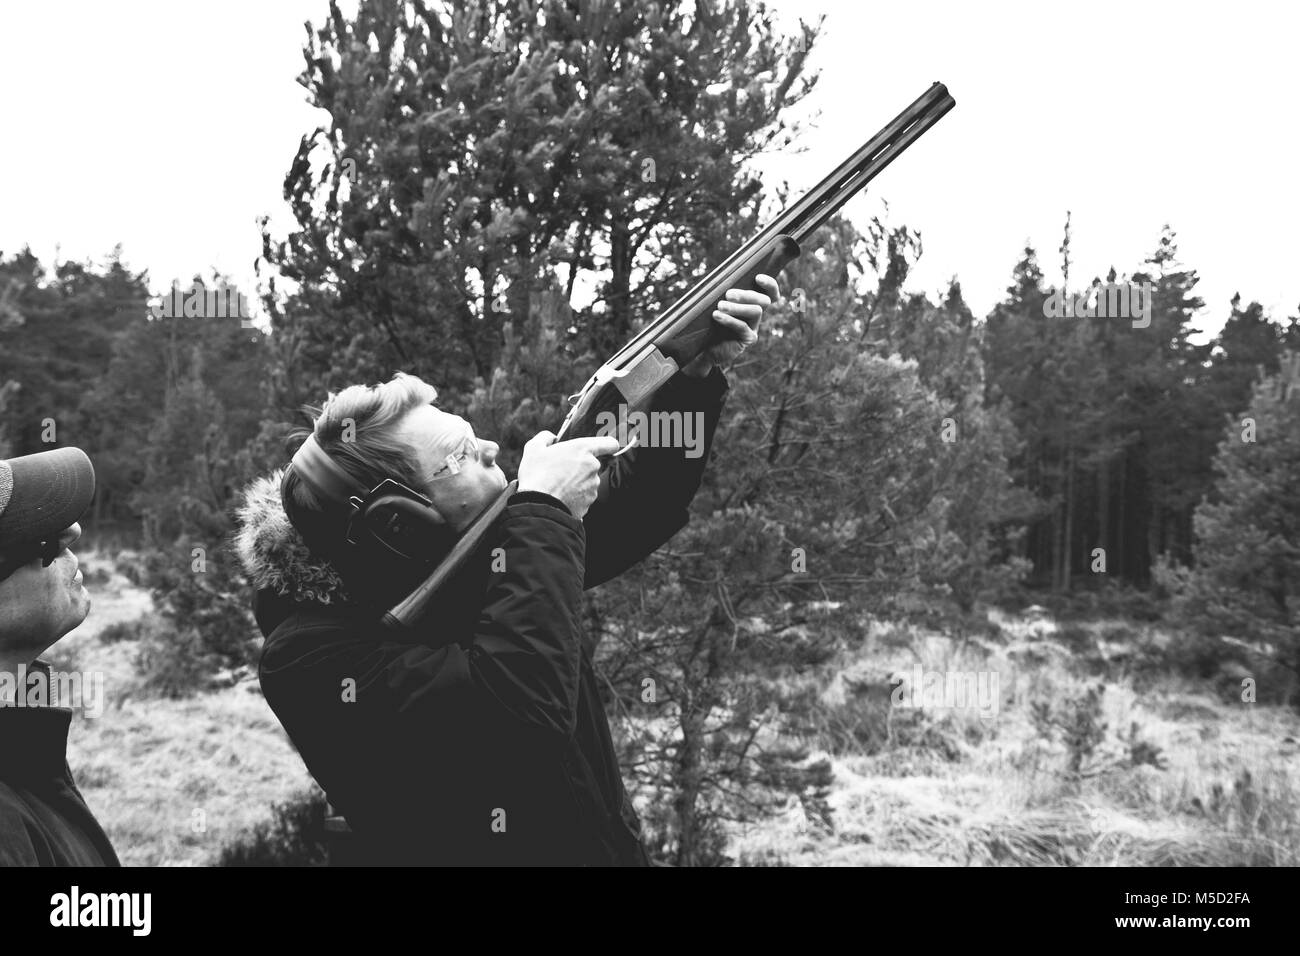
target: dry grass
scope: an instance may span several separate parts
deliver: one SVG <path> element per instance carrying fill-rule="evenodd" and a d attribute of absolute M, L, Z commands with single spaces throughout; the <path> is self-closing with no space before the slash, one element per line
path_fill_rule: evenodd
<path fill-rule="evenodd" d="M 1045 618 L 999 617 L 1003 639 L 957 647 L 945 637 L 874 624 L 862 649 L 819 685 L 822 705 L 807 741 L 815 748 L 809 760 L 831 759 L 835 780 L 829 799 L 833 831 L 807 817 L 799 800 L 760 824 L 733 828 L 728 853 L 743 863 L 809 865 L 1296 865 L 1300 860 L 1300 812 L 1295 794 L 1300 772 L 1300 719 L 1292 711 L 1256 704 L 1225 704 L 1208 689 L 1171 680 L 1135 685 L 1097 624 L 1088 626 L 1100 653 L 1118 658 L 1105 674 L 1081 666 L 1077 632 L 1067 636 Z M 105 644 L 97 638 L 105 626 L 150 612 L 149 597 L 112 571 L 91 585 L 95 605 L 89 621 L 52 650 L 56 662 L 104 673 L 107 706 L 100 718 L 75 718 L 68 756 L 84 794 L 127 865 L 200 865 L 210 862 L 223 843 L 270 814 L 270 807 L 310 784 L 305 770 L 252 681 L 185 702 L 141 698 L 132 663 L 136 641 Z M 990 720 L 969 711 L 905 711 L 889 707 L 888 678 L 919 663 L 927 670 L 996 670 L 1000 676 L 999 713 Z M 1066 747 L 1060 740 L 1044 740 L 1031 718 L 1031 703 L 1080 697 L 1100 680 L 1106 735 L 1077 776 L 1066 773 Z M 1160 751 L 1162 767 L 1133 763 L 1130 729 L 1136 722 L 1141 740 Z M 90 553 L 82 564 L 107 569 L 107 559 Z"/>
<path fill-rule="evenodd" d="M 103 673 L 106 703 L 102 715 L 92 718 L 78 713 L 70 731 L 69 760 L 80 789 L 126 865 L 203 865 L 241 830 L 269 816 L 270 806 L 308 785 L 309 776 L 253 681 L 184 702 L 141 698 L 133 665 L 136 642 L 132 639 L 106 645 L 98 640 L 99 633 L 113 622 L 130 621 L 152 610 L 148 595 L 111 570 L 107 581 L 90 583 L 93 605 L 88 621 L 53 648 L 50 655 L 56 662 Z M 108 569 L 103 555 L 82 555 L 82 567 Z"/>
<path fill-rule="evenodd" d="M 855 659 L 844 661 L 823 695 L 831 734 L 814 734 L 812 759 L 829 755 L 836 775 L 831 797 L 833 833 L 808 818 L 797 801 L 780 817 L 734 831 L 728 853 L 744 863 L 803 865 L 1111 865 L 1134 866 L 1294 865 L 1300 862 L 1300 810 L 1296 796 L 1300 775 L 1300 718 L 1291 710 L 1257 704 L 1226 704 L 1200 688 L 1170 679 L 1137 691 L 1121 667 L 1117 676 L 1082 675 L 1077 653 L 1056 642 L 1051 621 L 1003 618 L 1005 642 L 956 650 L 943 635 L 899 634 L 889 627 L 876 628 Z M 889 713 L 878 692 L 891 673 L 909 670 L 919 660 L 927 670 L 997 670 L 1001 675 L 1002 707 L 991 722 L 962 711 Z M 1105 738 L 1076 775 L 1066 772 L 1067 749 L 1059 740 L 1044 740 L 1030 717 L 1030 702 L 1080 697 L 1100 681 Z M 909 732 L 882 741 L 880 733 L 853 732 L 855 719 L 874 724 L 907 717 Z M 1160 766 L 1133 760 L 1133 739 L 1160 755 Z M 945 737 L 944 756 L 935 756 L 935 735 Z M 845 749 L 849 738 L 866 744 Z"/>

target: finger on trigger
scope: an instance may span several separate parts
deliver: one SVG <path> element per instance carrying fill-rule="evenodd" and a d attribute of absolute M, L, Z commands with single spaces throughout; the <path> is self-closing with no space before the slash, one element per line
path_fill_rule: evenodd
<path fill-rule="evenodd" d="M 617 438 L 613 436 L 592 436 L 573 440 L 581 450 L 586 451 L 596 456 L 606 455 L 618 450 L 621 446 Z"/>

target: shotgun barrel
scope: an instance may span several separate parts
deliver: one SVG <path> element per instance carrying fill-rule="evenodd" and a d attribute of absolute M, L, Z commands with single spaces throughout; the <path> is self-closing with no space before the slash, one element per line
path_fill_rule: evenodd
<path fill-rule="evenodd" d="M 720 340 L 711 316 L 717 302 L 732 288 L 757 288 L 756 277 L 761 274 L 775 276 L 800 254 L 800 244 L 951 109 L 956 103 L 942 83 L 936 83 L 808 192 L 702 278 L 681 297 L 635 335 L 593 374 L 575 398 L 556 440 L 596 435 L 601 413 L 616 413 L 621 405 L 628 412 L 648 409 L 657 390 L 674 374 Z M 481 540 L 503 510 L 517 483 L 511 483 L 466 529 L 457 544 L 414 591 L 384 615 L 385 626 L 401 631 L 416 625 L 436 593 L 476 550 Z"/>

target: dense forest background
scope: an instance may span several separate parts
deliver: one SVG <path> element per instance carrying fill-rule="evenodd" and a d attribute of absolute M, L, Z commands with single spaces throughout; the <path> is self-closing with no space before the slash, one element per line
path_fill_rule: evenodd
<path fill-rule="evenodd" d="M 1062 209 L 1063 290 L 1045 283 L 1039 249 L 1010 260 L 1006 296 L 986 317 L 973 315 L 955 278 L 942 297 L 904 291 L 921 235 L 902 223 L 833 221 L 781 279 L 787 300 L 765 318 L 761 341 L 729 372 L 732 388 L 712 465 L 689 528 L 640 570 L 589 596 L 587 612 L 630 768 L 672 790 L 648 824 L 663 856 L 685 864 L 717 859 L 720 821 L 764 812 L 759 792 L 807 789 L 820 771 L 798 747 L 758 746 L 764 726 L 815 711 L 777 678 L 824 661 L 860 639 L 863 619 L 919 620 L 965 636 L 985 629 L 990 604 L 1060 600 L 1127 601 L 1182 629 L 1173 664 L 1206 672 L 1234 655 L 1264 675 L 1260 693 L 1295 702 L 1300 632 L 1300 316 L 1267 315 L 1258 303 L 1236 297 L 1227 316 L 1205 315 L 1195 268 L 1180 261 L 1173 225 L 1151 239 L 1151 255 L 1096 278 L 1070 272 L 1070 221 Z M 76 444 L 91 453 L 100 483 L 87 538 L 142 550 L 138 579 L 153 589 L 160 610 L 140 658 L 162 694 L 196 694 L 255 658 L 258 642 L 246 586 L 229 546 L 233 508 L 246 482 L 288 459 L 287 432 L 327 391 L 408 370 L 437 385 L 443 404 L 501 443 L 508 469 L 531 434 L 562 421 L 565 397 L 617 343 L 755 231 L 786 198 L 752 175 L 748 159 L 793 139 L 784 115 L 816 85 L 805 64 L 818 27 L 783 36 L 757 3 L 361 3 L 354 18 L 337 10 L 308 32 L 301 83 L 330 119 L 287 158 L 284 191 L 297 225 L 284 239 L 264 232 L 258 295 L 270 329 L 244 329 L 239 320 L 151 316 L 147 276 L 123 269 L 117 249 L 104 262 L 41 264 L 27 249 L 0 255 L 0 456 Z M 1048 318 L 1047 298 L 1109 280 L 1153 284 L 1150 325 L 1111 318 Z"/>

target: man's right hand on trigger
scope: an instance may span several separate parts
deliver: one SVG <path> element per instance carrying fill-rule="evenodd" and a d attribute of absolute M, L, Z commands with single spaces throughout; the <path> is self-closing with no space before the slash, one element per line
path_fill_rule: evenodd
<path fill-rule="evenodd" d="M 541 431 L 525 445 L 518 473 L 518 492 L 535 491 L 547 494 L 561 501 L 575 517 L 582 518 L 595 500 L 599 489 L 599 475 L 602 463 L 598 456 L 607 456 L 619 450 L 619 442 L 613 436 L 576 438 L 557 443 L 553 432 Z"/>

